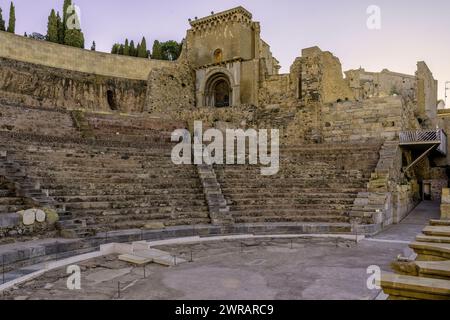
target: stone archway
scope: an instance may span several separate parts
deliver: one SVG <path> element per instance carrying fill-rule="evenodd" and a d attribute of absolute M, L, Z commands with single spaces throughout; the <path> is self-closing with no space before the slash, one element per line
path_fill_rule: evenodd
<path fill-rule="evenodd" d="M 212 75 L 207 81 L 205 89 L 205 98 L 204 105 L 207 106 L 220 108 L 225 107 L 229 107 L 232 103 L 233 91 L 232 87 L 231 82 L 228 76 L 224 73 L 219 72 Z"/>

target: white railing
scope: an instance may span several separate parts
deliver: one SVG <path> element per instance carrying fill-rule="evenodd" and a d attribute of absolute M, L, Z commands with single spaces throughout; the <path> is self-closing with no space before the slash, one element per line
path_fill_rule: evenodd
<path fill-rule="evenodd" d="M 437 151 L 438 151 L 445 155 L 447 154 L 447 136 L 444 130 L 440 129 L 435 130 L 419 131 L 412 131 L 400 132 L 400 144 L 406 145 L 409 144 L 439 144 Z"/>

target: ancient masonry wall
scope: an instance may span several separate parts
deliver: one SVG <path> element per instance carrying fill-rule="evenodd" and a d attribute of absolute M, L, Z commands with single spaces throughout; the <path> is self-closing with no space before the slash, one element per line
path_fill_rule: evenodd
<path fill-rule="evenodd" d="M 344 102 L 327 105 L 322 106 L 322 110 L 323 140 L 330 142 L 347 142 L 373 139 L 392 140 L 398 139 L 398 133 L 403 130 L 410 130 L 419 129 L 420 127 L 413 114 L 412 106 L 408 105 L 401 97 L 397 96 L 390 96 L 392 97 L 368 99 L 360 102 Z"/>
<path fill-rule="evenodd" d="M 65 46 L 59 44 L 31 39 L 5 32 L 0 32 L 0 57 L 57 68 L 112 77 L 116 77 L 139 80 L 147 80 L 149 72 L 154 68 L 172 65 L 174 62 L 163 61 L 129 57 L 109 54 Z"/>
<path fill-rule="evenodd" d="M 186 63 L 179 63 L 177 66 L 163 67 L 152 70 L 148 78 L 146 98 L 144 111 L 149 113 L 156 114 L 179 112 L 193 109 L 196 105 L 195 90 L 195 74 Z"/>
<path fill-rule="evenodd" d="M 147 87 L 146 81 L 134 80 L 97 75 L 60 69 L 8 59 L 0 58 L 0 90 L 3 100 L 11 103 L 37 107 L 75 109 L 79 108 L 91 111 L 108 111 L 115 110 L 123 112 L 142 112 L 144 106 Z"/>

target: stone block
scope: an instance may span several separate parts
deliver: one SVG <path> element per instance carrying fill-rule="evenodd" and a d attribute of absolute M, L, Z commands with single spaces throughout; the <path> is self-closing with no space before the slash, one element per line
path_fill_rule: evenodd
<path fill-rule="evenodd" d="M 58 213 L 54 210 L 49 208 L 45 208 L 43 211 L 45 212 L 46 216 L 46 220 L 48 224 L 52 225 L 58 222 L 59 221 L 59 217 Z"/>
<path fill-rule="evenodd" d="M 165 227 L 164 223 L 156 222 L 152 222 L 150 223 L 146 223 L 143 228 L 145 230 L 157 230 L 164 229 Z"/>
<path fill-rule="evenodd" d="M 119 260 L 137 265 L 145 265 L 150 263 L 154 261 L 153 260 L 152 258 L 147 258 L 139 256 L 129 254 L 119 255 Z"/>
<path fill-rule="evenodd" d="M 444 220 L 450 220 L 450 204 L 441 204 L 441 219 Z"/>
<path fill-rule="evenodd" d="M 450 188 L 446 188 L 442 189 L 442 194 L 441 203 L 444 204 L 449 204 L 450 206 Z"/>
<path fill-rule="evenodd" d="M 18 213 L 20 216 L 22 220 L 22 223 L 26 226 L 33 225 L 36 221 L 36 210 L 34 209 L 29 209 L 27 210 L 19 211 Z"/>
<path fill-rule="evenodd" d="M 37 209 L 35 212 L 36 221 L 40 223 L 42 223 L 46 221 L 46 214 L 43 210 Z"/>

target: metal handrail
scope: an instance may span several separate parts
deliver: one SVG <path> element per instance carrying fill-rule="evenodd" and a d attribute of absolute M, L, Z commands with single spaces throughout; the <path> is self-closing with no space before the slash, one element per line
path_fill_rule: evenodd
<path fill-rule="evenodd" d="M 409 131 L 400 132 L 399 139 L 400 137 L 400 144 L 425 143 L 423 144 L 430 143 L 439 144 L 437 150 L 443 154 L 447 155 L 447 135 L 443 129 L 438 129 L 436 130 Z"/>

